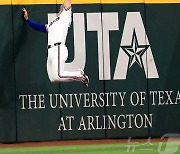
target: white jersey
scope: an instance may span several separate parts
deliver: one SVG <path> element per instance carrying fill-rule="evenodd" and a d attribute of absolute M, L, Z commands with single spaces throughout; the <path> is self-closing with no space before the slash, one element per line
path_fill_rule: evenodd
<path fill-rule="evenodd" d="M 70 28 L 71 21 L 71 17 L 72 13 L 71 8 L 70 9 L 66 11 L 65 9 L 59 16 L 58 16 L 47 25 L 46 26 L 48 33 L 48 45 L 54 45 L 54 43 L 59 43 L 59 42 L 63 44 L 65 44 L 68 30 L 69 26 Z"/>

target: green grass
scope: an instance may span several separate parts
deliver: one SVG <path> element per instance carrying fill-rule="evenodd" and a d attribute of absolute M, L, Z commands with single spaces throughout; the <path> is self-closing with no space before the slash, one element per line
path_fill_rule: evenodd
<path fill-rule="evenodd" d="M 90 145 L 83 145 L 71 146 L 73 145 L 67 146 L 59 146 L 39 147 L 34 147 L 28 148 L 30 147 L 18 148 L 0 148 L 0 154 L 180 154 L 180 146 L 179 148 L 180 142 L 171 142 L 167 144 L 165 143 L 162 144 L 161 149 L 160 147 L 158 151 L 159 142 L 155 142 L 153 143 L 142 143 L 136 144 L 138 146 L 136 146 L 133 151 L 133 148 L 135 144 L 108 144 Z"/>

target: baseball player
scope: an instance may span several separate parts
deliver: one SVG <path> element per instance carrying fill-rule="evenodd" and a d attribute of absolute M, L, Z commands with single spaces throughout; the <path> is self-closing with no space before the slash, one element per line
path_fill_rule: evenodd
<path fill-rule="evenodd" d="M 89 79 L 87 75 L 85 75 L 83 70 L 81 69 L 78 70 L 73 72 L 65 71 L 64 69 L 65 61 L 67 60 L 68 56 L 68 50 L 65 44 L 68 31 L 69 26 L 70 28 L 71 21 L 71 17 L 72 13 L 71 8 L 71 0 L 64 0 L 64 4 L 61 5 L 57 17 L 54 19 L 48 24 L 44 25 L 38 24 L 29 19 L 27 10 L 24 7 L 22 10 L 24 14 L 24 18 L 30 26 L 31 27 L 37 31 L 46 32 L 48 33 L 48 47 L 47 70 L 49 78 L 51 82 L 64 82 L 79 81 L 88 86 L 89 82 Z"/>

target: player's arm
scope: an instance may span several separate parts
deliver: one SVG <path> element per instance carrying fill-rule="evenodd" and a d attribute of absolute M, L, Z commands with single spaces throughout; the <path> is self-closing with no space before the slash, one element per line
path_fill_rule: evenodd
<path fill-rule="evenodd" d="M 66 10 L 70 9 L 71 7 L 71 0 L 64 0 L 64 6 Z"/>
<path fill-rule="evenodd" d="M 29 26 L 38 31 L 45 32 L 47 32 L 46 25 L 38 24 L 29 19 L 27 10 L 24 8 L 22 10 L 24 14 L 24 18 L 27 22 L 29 25 Z"/>

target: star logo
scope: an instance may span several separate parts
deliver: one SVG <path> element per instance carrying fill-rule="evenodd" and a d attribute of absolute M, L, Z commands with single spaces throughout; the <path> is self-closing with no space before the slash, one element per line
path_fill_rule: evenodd
<path fill-rule="evenodd" d="M 134 28 L 133 32 L 132 41 L 130 46 L 121 46 L 121 47 L 125 53 L 129 56 L 129 68 L 131 68 L 131 66 L 136 62 L 142 69 L 143 64 L 142 63 L 142 57 L 143 55 L 149 47 L 151 45 L 140 45 L 139 46 L 138 41 L 135 30 Z"/>

